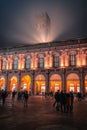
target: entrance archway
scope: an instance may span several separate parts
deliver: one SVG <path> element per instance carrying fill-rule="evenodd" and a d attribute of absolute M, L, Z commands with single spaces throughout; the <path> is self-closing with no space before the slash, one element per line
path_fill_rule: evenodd
<path fill-rule="evenodd" d="M 26 75 L 22 77 L 21 82 L 21 89 L 24 90 L 28 90 L 26 91 L 31 92 L 31 77 L 28 75 Z"/>
<path fill-rule="evenodd" d="M 87 74 L 85 77 L 85 91 L 87 94 Z"/>
<path fill-rule="evenodd" d="M 35 83 L 34 92 L 36 94 L 44 94 L 46 90 L 46 84 L 44 75 L 40 74 L 41 75 L 37 75 L 35 79 Z"/>
<path fill-rule="evenodd" d="M 50 78 L 50 91 L 54 92 L 53 93 L 57 91 L 58 90 L 60 90 L 61 92 L 62 86 L 61 76 L 57 74 L 53 74 Z"/>
<path fill-rule="evenodd" d="M 77 74 L 73 73 L 72 73 L 68 75 L 67 78 L 67 84 L 66 91 L 68 92 L 73 91 L 75 93 L 80 92 L 80 83 L 79 76 Z"/>
<path fill-rule="evenodd" d="M 1 89 L 5 90 L 6 88 L 6 84 L 5 86 L 6 83 L 5 78 L 2 76 L 0 76 L 0 90 L 3 90 Z"/>
<path fill-rule="evenodd" d="M 13 90 L 17 91 L 18 89 L 18 81 L 16 76 L 12 76 L 9 81 L 9 91 L 15 91 Z"/>

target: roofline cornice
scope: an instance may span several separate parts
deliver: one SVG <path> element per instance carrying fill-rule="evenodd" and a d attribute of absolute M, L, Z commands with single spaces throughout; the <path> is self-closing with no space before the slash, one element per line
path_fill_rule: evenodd
<path fill-rule="evenodd" d="M 72 46 L 75 45 L 73 46 L 77 45 L 80 46 L 82 44 L 87 44 L 87 38 L 74 38 L 76 39 L 63 40 L 59 41 L 55 41 L 43 43 L 29 44 L 20 45 L 11 47 L 0 48 L 0 52 L 4 51 L 2 52 L 6 51 L 4 52 L 10 52 L 11 50 L 11 53 L 14 49 L 16 51 L 25 50 L 29 50 L 27 49 L 31 50 L 34 49 L 47 48 L 63 46 L 68 46 L 68 45 Z"/>

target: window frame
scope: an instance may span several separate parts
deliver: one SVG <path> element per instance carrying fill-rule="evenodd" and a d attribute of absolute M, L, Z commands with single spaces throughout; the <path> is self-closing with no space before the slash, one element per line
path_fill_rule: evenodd
<path fill-rule="evenodd" d="M 73 53 L 69 55 L 69 60 L 70 58 L 69 62 L 70 66 L 76 66 L 76 55 L 77 54 Z"/>
<path fill-rule="evenodd" d="M 59 55 L 54 55 L 53 58 L 53 67 L 57 68 L 58 67 L 60 66 L 60 59 Z"/>

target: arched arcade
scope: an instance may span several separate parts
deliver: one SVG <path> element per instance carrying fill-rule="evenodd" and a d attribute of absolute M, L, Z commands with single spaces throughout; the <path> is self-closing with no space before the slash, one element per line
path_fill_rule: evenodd
<path fill-rule="evenodd" d="M 76 93 L 80 91 L 80 81 L 79 76 L 75 73 L 72 73 L 68 74 L 68 75 L 66 79 L 66 83 L 67 81 L 66 86 L 66 90 L 67 92 L 74 91 L 72 92 Z"/>
<path fill-rule="evenodd" d="M 8 91 L 10 91 L 10 92 L 14 90 L 17 91 L 18 91 L 18 80 L 16 76 L 12 76 L 9 80 L 9 84 Z"/>
<path fill-rule="evenodd" d="M 58 90 L 60 90 L 61 92 L 62 88 L 62 83 L 61 76 L 57 74 L 53 74 L 52 76 L 51 74 L 50 81 L 50 91 L 54 92 L 53 93 L 57 91 Z"/>
<path fill-rule="evenodd" d="M 27 90 L 29 93 L 31 90 L 31 77 L 28 75 L 24 75 L 21 79 L 21 88 L 19 89 L 23 90 Z"/>
<path fill-rule="evenodd" d="M 45 76 L 41 74 L 40 74 L 36 76 L 35 80 L 34 93 L 35 94 L 40 94 L 45 93 L 46 89 L 46 83 Z"/>
<path fill-rule="evenodd" d="M 0 90 L 4 89 L 5 91 L 6 87 L 6 82 L 4 77 L 2 76 L 0 76 Z"/>

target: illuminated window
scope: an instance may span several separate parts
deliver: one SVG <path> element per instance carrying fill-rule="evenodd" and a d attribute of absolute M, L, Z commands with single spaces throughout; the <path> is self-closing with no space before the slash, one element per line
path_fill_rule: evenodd
<path fill-rule="evenodd" d="M 13 68 L 15 69 L 18 69 L 18 59 L 17 56 L 14 60 L 13 66 L 14 64 Z"/>
<path fill-rule="evenodd" d="M 80 84 L 77 84 L 77 92 L 80 92 Z"/>
<path fill-rule="evenodd" d="M 6 59 L 3 59 L 2 62 L 2 70 L 6 70 Z"/>
<path fill-rule="evenodd" d="M 60 63 L 59 59 L 59 56 L 57 55 L 55 55 L 53 59 L 53 66 L 55 67 L 59 67 L 59 61 Z"/>
<path fill-rule="evenodd" d="M 73 91 L 74 93 L 74 84 L 70 84 L 70 91 Z"/>
<path fill-rule="evenodd" d="M 45 84 L 42 84 L 41 87 L 41 93 L 44 93 L 45 91 Z"/>
<path fill-rule="evenodd" d="M 31 59 L 32 58 L 28 57 L 26 59 L 25 65 L 26 69 L 30 69 L 31 65 Z"/>
<path fill-rule="evenodd" d="M 87 93 L 87 85 L 85 88 L 85 92 Z"/>
<path fill-rule="evenodd" d="M 76 54 L 71 54 L 70 57 L 70 66 L 76 66 Z"/>
<path fill-rule="evenodd" d="M 40 68 L 44 68 L 44 57 L 42 55 L 39 59 L 38 67 Z"/>
<path fill-rule="evenodd" d="M 59 89 L 59 84 L 55 84 L 55 91 L 56 93 Z"/>

